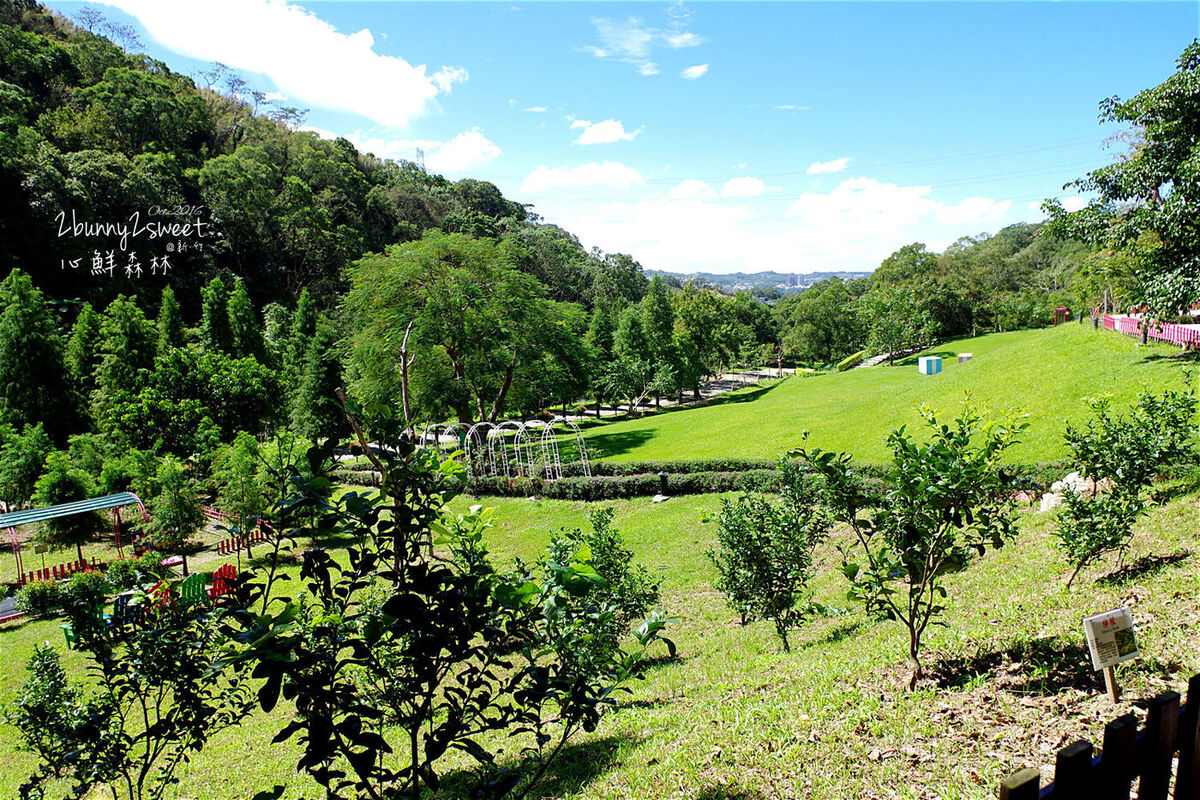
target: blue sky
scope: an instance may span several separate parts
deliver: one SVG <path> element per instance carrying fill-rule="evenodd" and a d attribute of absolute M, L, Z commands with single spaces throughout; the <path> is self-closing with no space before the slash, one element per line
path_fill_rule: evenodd
<path fill-rule="evenodd" d="M 1165 79 L 1183 48 L 1200 33 L 1200 4 L 1193 2 L 812 3 L 358 2 L 288 2 L 277 0 L 105 0 L 99 4 L 111 19 L 136 26 L 147 53 L 192 76 L 219 60 L 236 70 L 255 88 L 309 110 L 306 125 L 329 136 L 341 135 L 382 157 L 414 158 L 419 146 L 429 168 L 448 177 L 491 179 L 509 197 L 578 235 L 586 246 L 630 253 L 646 267 L 687 272 L 870 270 L 896 248 L 917 240 L 938 251 L 955 239 L 1042 217 L 1036 206 L 1048 195 L 1079 203 L 1061 186 L 1120 153 L 1103 142 L 1118 131 L 1097 124 L 1097 103 L 1110 95 L 1128 97 Z M 48 6 L 73 17 L 81 4 L 51 1 Z"/>

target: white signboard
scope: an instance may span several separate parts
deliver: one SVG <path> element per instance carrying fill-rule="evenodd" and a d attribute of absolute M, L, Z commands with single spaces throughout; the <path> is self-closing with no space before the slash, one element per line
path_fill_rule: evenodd
<path fill-rule="evenodd" d="M 1083 623 L 1094 669 L 1099 670 L 1136 658 L 1140 655 L 1134 632 L 1133 622 L 1128 607 L 1122 607 L 1084 618 Z"/>

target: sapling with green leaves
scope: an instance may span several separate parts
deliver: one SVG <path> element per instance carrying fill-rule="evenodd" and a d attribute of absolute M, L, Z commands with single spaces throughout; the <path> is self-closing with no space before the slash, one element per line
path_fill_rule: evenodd
<path fill-rule="evenodd" d="M 1082 426 L 1067 425 L 1065 438 L 1073 454 L 1073 462 L 1080 475 L 1090 481 L 1091 490 L 1085 493 L 1065 492 L 1055 531 L 1061 549 L 1074 569 L 1068 581 L 1069 587 L 1083 568 L 1112 551 L 1124 552 L 1133 536 L 1133 526 L 1147 508 L 1146 493 L 1157 474 L 1172 464 L 1195 457 L 1194 424 L 1197 401 L 1191 386 L 1186 390 L 1166 390 L 1162 394 L 1142 393 L 1127 415 L 1113 415 L 1109 396 L 1087 401 L 1094 415 Z"/>
<path fill-rule="evenodd" d="M 922 638 L 931 624 L 942 624 L 948 594 L 944 579 L 990 549 L 1001 548 L 1015 533 L 1010 515 L 1012 491 L 999 467 L 1002 454 L 1016 443 L 1026 424 L 1013 414 L 991 417 L 967 398 L 957 418 L 945 424 L 928 406 L 919 408 L 930 438 L 920 442 L 905 427 L 892 431 L 886 440 L 893 456 L 890 473 L 880 486 L 866 484 L 854 471 L 849 454 L 802 448 L 794 452 L 824 478 L 823 500 L 832 518 L 850 528 L 858 546 L 847 552 L 843 572 L 851 582 L 850 599 L 863 602 L 870 611 L 903 624 L 909 635 L 910 689 L 924 676 L 920 657 Z"/>
<path fill-rule="evenodd" d="M 814 573 L 814 550 L 826 539 L 831 527 L 831 517 L 817 502 L 811 477 L 786 458 L 780 461 L 784 487 L 781 500 L 773 501 L 760 494 L 746 494 L 734 500 L 723 498 L 717 517 L 719 547 L 708 550 L 708 556 L 719 572 L 716 587 L 726 595 L 728 604 L 739 613 L 743 625 L 754 619 L 771 619 L 785 652 L 791 651 L 787 633 L 797 628 L 813 613 L 822 611 L 823 607 L 814 602 L 808 585 Z"/>
<path fill-rule="evenodd" d="M 307 592 L 299 599 L 276 596 L 262 570 L 238 583 L 237 603 L 262 610 L 230 615 L 232 638 L 242 646 L 229 660 L 254 665 L 261 707 L 269 713 L 281 695 L 296 705 L 275 741 L 299 740 L 299 767 L 323 786 L 328 798 L 425 798 L 449 796 L 524 797 L 533 791 L 564 744 L 581 731 L 593 731 L 626 683 L 641 672 L 640 659 L 666 622 L 654 614 L 634 630 L 629 649 L 594 636 L 615 617 L 612 607 L 587 600 L 591 592 L 607 586 L 588 547 L 578 547 L 538 575 L 507 576 L 495 571 L 485 544 L 492 513 L 477 506 L 465 514 L 447 515 L 444 506 L 457 492 L 463 465 L 403 439 L 383 453 L 372 451 L 353 413 L 346 418 L 382 479 L 380 490 L 314 498 L 323 509 L 316 527 L 338 532 L 352 541 L 343 561 L 318 548 L 305 552 L 300 576 Z M 474 780 L 462 771 L 460 784 L 447 791 L 442 783 L 444 756 L 457 749 L 479 765 Z M 291 537 L 305 512 L 291 499 L 278 504 L 277 531 Z M 512 756 L 523 769 L 501 767 Z"/>

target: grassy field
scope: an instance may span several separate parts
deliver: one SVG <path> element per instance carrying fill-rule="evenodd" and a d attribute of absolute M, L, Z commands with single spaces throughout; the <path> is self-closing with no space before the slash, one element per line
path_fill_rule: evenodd
<path fill-rule="evenodd" d="M 586 434 L 588 443 L 600 457 L 615 461 L 725 457 L 771 458 L 800 445 L 802 431 L 810 430 L 810 444 L 825 449 L 844 450 L 865 461 L 884 461 L 887 431 L 920 422 L 913 407 L 926 402 L 939 411 L 954 411 L 966 392 L 997 407 L 1027 411 L 1030 425 L 1022 444 L 1009 451 L 1012 462 L 1050 461 L 1065 455 L 1062 437 L 1064 422 L 1088 415 L 1082 399 L 1110 392 L 1119 408 L 1130 403 L 1144 387 L 1180 386 L 1184 361 L 1176 347 L 1156 343 L 1143 348 L 1132 338 L 1088 326 L 1066 325 L 1055 328 L 988 335 L 941 345 L 926 353 L 943 356 L 944 372 L 926 377 L 917 373 L 916 356 L 888 365 L 817 376 L 788 378 L 770 385 L 739 390 L 699 408 L 686 408 L 593 427 Z M 974 360 L 958 365 L 957 352 L 974 352 Z"/>
<path fill-rule="evenodd" d="M 714 525 L 700 521 L 719 507 L 720 496 L 680 497 L 658 505 L 642 499 L 613 503 L 617 523 L 640 561 L 664 575 L 663 604 L 678 620 L 669 632 L 679 646 L 679 660 L 658 666 L 594 735 L 581 737 L 565 756 L 543 796 L 586 800 L 660 798 L 707 800 L 765 800 L 769 798 L 921 797 L 994 798 L 997 780 L 1023 765 L 1051 769 L 1054 749 L 1077 737 L 1099 738 L 1104 722 L 1167 687 L 1179 689 L 1200 664 L 1200 570 L 1196 569 L 1198 499 L 1189 496 L 1157 509 L 1142 524 L 1124 570 L 1107 563 L 1084 573 L 1068 593 L 1065 565 L 1049 543 L 1050 515 L 1026 513 L 1018 540 L 950 580 L 950 624 L 929 636 L 927 661 L 935 677 L 913 694 L 905 690 L 904 631 L 894 623 L 876 623 L 855 610 L 816 622 L 795 635 L 792 654 L 781 653 L 768 622 L 742 627 L 712 586 L 714 572 L 703 554 L 715 541 Z M 320 796 L 311 782 L 294 771 L 295 747 L 268 743 L 289 709 L 282 704 L 271 719 L 259 713 L 241 728 L 221 735 L 184 770 L 176 799 L 242 798 L 276 782 L 289 784 L 288 798 Z M 1124 604 L 1132 608 L 1145 658 L 1118 669 L 1128 700 L 1115 709 L 1102 698 L 1102 685 L 1088 667 L 1079 620 L 1086 614 Z M 489 500 L 499 511 L 489 540 L 500 561 L 537 555 L 558 526 L 584 526 L 589 505 L 557 501 Z M 21 667 L 38 641 L 62 642 L 56 621 L 31 621 L 0 632 L 0 705 L 9 703 L 24 678 Z M 31 761 L 15 751 L 15 730 L 0 725 L 0 797 L 11 797 Z M 818 596 L 845 607 L 836 539 L 823 549 Z M 460 497 L 451 508 L 460 511 L 475 500 Z M 77 653 L 66 654 L 66 664 L 81 666 Z"/>

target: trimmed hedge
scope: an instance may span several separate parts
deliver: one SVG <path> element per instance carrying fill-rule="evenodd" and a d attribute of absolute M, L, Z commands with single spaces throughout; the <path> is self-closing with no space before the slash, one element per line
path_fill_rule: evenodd
<path fill-rule="evenodd" d="M 628 476 L 658 473 L 664 471 L 672 475 L 682 475 L 706 472 L 742 472 L 758 470 L 776 470 L 776 459 L 719 458 L 665 461 L 612 462 L 600 461 L 590 463 L 592 476 Z M 563 464 L 563 477 L 583 477 L 582 462 Z"/>
<path fill-rule="evenodd" d="M 538 497 L 583 501 L 594 501 L 656 495 L 660 488 L 660 480 L 657 474 L 578 477 L 566 477 L 557 481 L 523 478 L 470 478 L 466 484 L 466 492 L 476 496 Z M 709 471 L 667 475 L 667 495 L 678 495 L 740 491 L 772 491 L 778 489 L 780 476 L 776 470 L 761 469 L 736 472 Z"/>
<path fill-rule="evenodd" d="M 656 495 L 660 487 L 659 471 L 668 473 L 668 495 L 678 495 L 740 491 L 776 491 L 779 487 L 779 474 L 775 460 L 730 458 L 671 461 L 614 462 L 593 462 L 591 477 L 583 476 L 581 462 L 563 464 L 563 479 L 556 481 L 546 481 L 540 478 L 473 477 L 465 480 L 465 491 L 473 496 L 538 497 L 586 501 L 594 501 Z M 1014 490 L 1043 490 L 1072 469 L 1066 461 L 1005 465 L 1002 470 L 1012 478 Z M 354 469 L 338 468 L 330 476 L 334 482 L 363 487 L 378 487 L 378 473 Z M 855 465 L 856 472 L 870 483 L 882 483 L 891 476 L 890 465 L 868 463 Z"/>
<path fill-rule="evenodd" d="M 836 371 L 841 372 L 846 371 L 860 364 L 866 358 L 867 350 L 862 350 L 847 357 L 841 361 L 836 366 Z"/>
<path fill-rule="evenodd" d="M 363 487 L 379 487 L 379 473 L 373 471 L 373 465 L 370 470 L 365 470 L 353 468 L 336 468 L 329 473 L 329 479 L 335 483 L 339 483 Z"/>

